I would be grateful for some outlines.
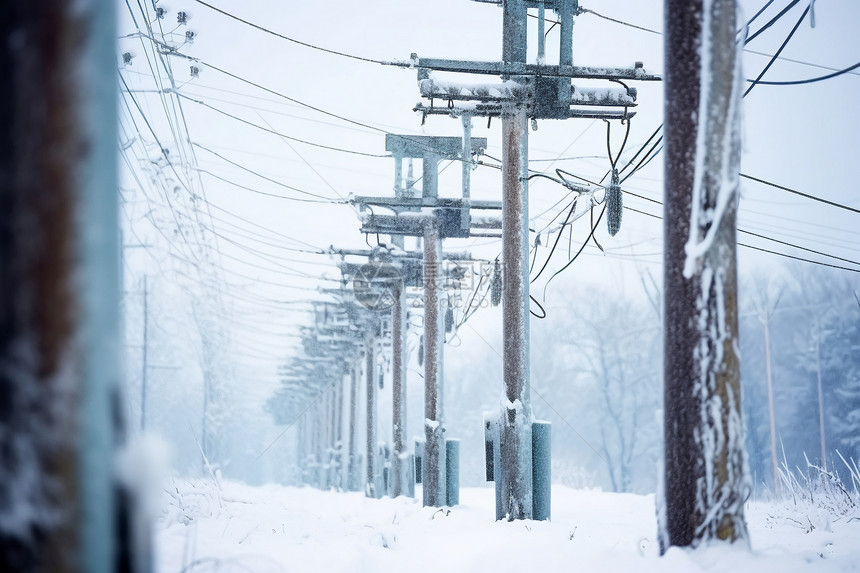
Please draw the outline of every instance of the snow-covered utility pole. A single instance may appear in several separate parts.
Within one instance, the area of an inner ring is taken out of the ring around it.
[[[443,411],[443,374],[444,316],[441,305],[441,293],[444,293],[441,270],[442,250],[438,224],[435,216],[424,222],[425,228],[423,240],[424,254],[423,266],[424,284],[424,355],[425,409],[424,413],[425,443],[422,474],[423,486],[423,505],[439,507],[446,505],[446,458]],[[426,173],[424,185],[427,186]]]
[[[488,436],[498,446],[497,519],[550,519],[549,475],[535,480],[536,472],[543,472],[549,461],[549,451],[533,455],[532,414],[530,404],[529,349],[528,189],[528,120],[583,118],[626,121],[636,114],[629,109],[636,106],[636,89],[628,87],[622,80],[657,81],[659,77],[646,72],[640,61],[632,68],[573,66],[573,19],[578,10],[578,0],[476,0],[501,5],[503,12],[503,57],[501,62],[471,61],[411,57],[407,65],[417,68],[420,94],[431,102],[429,107],[419,103],[413,108],[425,117],[432,115],[462,116],[468,119],[475,116],[501,118],[503,154],[502,222],[504,386],[498,419],[489,423]],[[540,33],[537,64],[527,64],[527,11],[537,7],[540,31],[547,7],[556,12],[559,26],[559,64],[546,65],[544,35]],[[502,79],[465,85],[461,82],[453,83],[436,76],[434,72],[455,72],[496,76]],[[597,88],[574,86],[570,80],[578,79],[617,81],[621,88]],[[549,425],[541,426],[540,445],[548,444]],[[541,491],[534,490],[534,483],[540,483]],[[438,107],[435,102],[446,102]]]
[[[407,397],[406,388],[407,373],[406,348],[407,322],[407,300],[405,284],[401,283],[393,285],[392,292],[393,299],[392,312],[392,439],[393,444],[391,464],[392,497],[403,495],[411,496],[411,485],[408,481],[408,471],[409,457],[406,448],[406,411]],[[400,240],[402,248],[402,236]]]
[[[350,365],[349,372],[350,383],[348,437],[347,451],[346,488],[349,491],[359,491],[360,476],[358,446],[359,387],[360,369],[358,358],[355,363]]]
[[[781,496],[781,478],[779,472],[777,449],[777,445],[773,383],[773,375],[770,330],[770,323],[773,307],[767,308],[765,302],[762,306],[759,318],[763,328],[765,351],[766,383],[768,399],[769,429],[770,437],[771,466],[774,491],[777,496]]]
[[[148,372],[149,367],[148,362],[148,291],[147,276],[143,275],[143,316],[142,351],[141,374],[141,403],[140,426],[141,433],[146,430],[146,415]]]
[[[532,437],[531,433],[532,413],[530,398],[529,359],[529,269],[528,164],[528,131],[526,109],[522,102],[516,102],[505,108],[502,114],[502,252],[503,284],[502,292],[503,364],[504,397],[500,414],[500,460],[499,483],[504,511],[508,519],[531,519],[533,515]],[[503,5],[503,62],[512,66],[525,68],[527,39],[525,0],[506,0]]]
[[[16,0],[4,3],[0,27],[0,194],[0,449],[0,571],[107,573],[120,570],[141,571],[127,535],[128,527],[115,476],[114,452],[119,440],[119,347],[119,238],[116,157],[116,82],[114,2],[101,0],[27,2]]]
[[[377,461],[377,400],[375,363],[376,359],[375,347],[376,341],[375,332],[369,332],[366,339],[365,361],[366,405],[366,438],[365,461],[366,468],[365,477],[365,496],[372,498],[379,498],[382,494]],[[375,331],[375,323],[370,329]]]
[[[714,540],[749,543],[742,506],[750,492],[744,445],[739,372],[736,255],[736,213],[739,189],[741,76],[735,0],[665,0],[665,125],[664,304],[664,412],[665,466],[658,510],[660,546],[663,553],[671,546],[700,546]]]
[[[343,421],[344,413],[343,404],[346,371],[335,384],[334,393],[333,416],[333,470],[332,485],[340,491],[345,490],[346,482],[343,475],[344,459]],[[349,366],[346,367],[348,372]]]
[[[821,359],[821,347],[822,333],[820,316],[816,316],[816,329],[815,333],[816,349],[817,394],[819,414],[819,426],[821,457],[821,466],[826,472],[827,466],[825,424],[822,378]]]
[[[449,237],[470,237],[472,222],[470,210],[499,210],[500,204],[490,201],[472,202],[469,197],[469,181],[473,154],[482,152],[487,146],[486,138],[471,138],[470,123],[464,122],[465,138],[386,134],[386,148],[395,158],[395,197],[354,196],[353,201],[363,212],[368,206],[389,208],[395,215],[377,215],[372,212],[362,218],[362,233],[387,233],[398,251],[393,257],[389,251],[388,255],[397,266],[398,281],[392,276],[385,280],[386,266],[377,267],[373,272],[375,280],[385,288],[387,305],[393,305],[394,336],[393,347],[395,366],[393,428],[395,447],[395,462],[406,477],[400,456],[405,460],[405,409],[397,403],[405,397],[404,383],[396,381],[399,375],[405,382],[404,327],[398,331],[398,324],[405,320],[405,312],[397,310],[397,305],[402,305],[405,287],[424,287],[424,335],[425,447],[422,459],[423,504],[438,507],[447,505],[458,497],[448,491],[448,484],[460,483],[451,471],[459,466],[455,463],[448,465],[443,414],[445,315],[442,305],[445,294],[442,241]],[[442,157],[463,160],[463,199],[440,198],[438,191],[438,164]],[[413,197],[410,183],[405,190],[401,183],[403,158],[422,158],[422,197]],[[423,253],[403,253],[403,236],[422,237]],[[481,222],[480,229],[497,228],[490,222]],[[449,253],[443,258],[463,260],[462,256]],[[401,478],[395,469],[395,482]],[[452,445],[452,456],[459,454]]]

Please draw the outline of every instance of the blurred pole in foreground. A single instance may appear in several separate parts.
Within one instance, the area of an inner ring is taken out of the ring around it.
[[[128,522],[128,492],[121,492],[114,475],[114,455],[121,429],[118,417],[119,348],[118,299],[119,294],[118,193],[116,166],[116,81],[114,3],[107,0],[46,0],[38,2],[13,0],[4,3],[0,27],[0,184],[0,470],[0,571],[107,573],[111,571],[140,571],[127,540],[137,526]]]

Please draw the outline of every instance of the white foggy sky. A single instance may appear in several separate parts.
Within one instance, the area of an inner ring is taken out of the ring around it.
[[[187,10],[196,41],[180,51],[316,107],[391,132],[460,136],[460,121],[446,117],[428,117],[425,127],[411,110],[419,99],[415,71],[375,65],[327,54],[292,44],[231,20],[191,0],[165,0],[157,4],[166,8],[165,31],[174,28],[177,10]],[[420,56],[480,60],[501,58],[501,8],[465,0],[416,1],[412,0],[297,2],[211,0],[219,8],[290,37],[327,48],[374,59],[406,59],[414,51]],[[860,83],[856,72],[810,86],[783,87],[757,86],[744,102],[744,172],[812,194],[860,207],[859,121],[853,100]],[[283,183],[334,199],[352,194],[391,195],[394,161],[338,153],[290,142],[238,123],[188,100],[182,102],[192,140]],[[172,61],[180,92],[261,125],[267,124],[293,137],[369,153],[384,153],[384,136],[289,103],[200,65],[200,79],[190,79],[187,61],[174,57]],[[848,258],[857,258],[857,216],[744,180],[739,225],[743,228]],[[563,286],[577,280],[595,284],[601,292],[642,296],[638,275],[646,268],[660,280],[661,222],[625,211],[620,234],[611,239],[602,224],[596,236],[608,253],[604,256],[593,246],[547,291],[547,308],[568,303]],[[350,206],[296,203],[253,195],[203,174],[208,200],[242,217],[319,247],[366,247],[355,212]],[[840,69],[860,60],[856,37],[860,3],[850,0],[816,1],[814,30],[805,20],[782,56]],[[641,59],[649,71],[663,72],[662,37],[583,14],[575,20],[574,63],[629,66]],[[253,365],[261,399],[275,386],[274,367],[285,339],[260,332],[296,332],[297,313],[280,313],[229,298],[232,289],[224,293],[236,319],[230,328],[232,338],[242,340],[240,363]],[[540,121],[539,130],[530,134],[530,159],[605,155],[605,127],[599,120]],[[634,83],[640,94],[623,163],[662,121],[662,84]],[[661,0],[590,0],[581,4],[603,14],[656,30],[663,30]],[[225,267],[265,281],[307,287],[318,287],[318,281],[272,273],[229,258],[235,257],[263,267],[272,266],[220,240]],[[268,193],[291,192],[249,175],[198,148],[200,168]],[[278,261],[300,272],[339,278],[339,273],[327,257],[286,253],[255,244],[266,256],[287,256],[308,263]],[[140,41],[126,38],[119,46],[136,54],[132,66],[121,71],[132,89],[154,88]],[[660,157],[627,182],[626,188],[656,199],[662,199]],[[804,8],[800,5],[748,47],[773,54]],[[137,97],[166,147],[171,147],[170,131],[158,96],[138,92]],[[563,188],[535,179],[530,186],[532,217],[562,198]],[[473,173],[473,198],[500,199],[499,172],[481,167]],[[280,299],[302,299],[318,295],[230,278],[240,291]],[[828,71],[788,62],[777,62],[763,79],[782,80],[816,77]],[[606,158],[558,162],[553,165],[598,180],[609,166]],[[448,240],[446,249],[468,249],[477,255],[493,259],[501,248],[498,240]],[[475,119],[473,136],[489,138],[488,154],[500,158],[500,122]],[[495,309],[479,313],[470,324],[491,342],[499,339],[500,317]],[[137,251],[126,253],[129,272],[159,274],[151,255]],[[146,229],[144,205],[131,207],[133,226],[156,243],[164,261],[165,240]],[[773,264],[779,258],[740,249],[742,271]],[[441,177],[440,194],[459,194],[460,167],[454,164]],[[457,354],[484,343],[464,327],[460,348],[446,348],[454,362],[466,358]],[[744,58],[745,77],[755,77],[768,59],[747,53]],[[118,3],[120,37],[134,31],[125,3]],[[744,242],[809,258],[820,257],[742,236]],[[624,204],[659,215],[658,205],[626,196]],[[547,37],[548,61],[557,59],[557,29]],[[587,216],[574,229],[574,250],[587,234]],[[754,29],[781,9],[788,1],[777,2],[753,25]],[[765,2],[741,1],[747,18]],[[534,57],[536,21],[530,20],[530,58]],[[624,133],[615,121],[613,132],[614,153]],[[539,229],[548,223],[555,211],[532,222]],[[218,232],[230,236],[232,228],[215,222]],[[123,187],[135,188],[135,182],[124,172]],[[552,266],[559,266],[568,252],[565,246]],[[550,169],[550,163],[534,163],[532,169]]]

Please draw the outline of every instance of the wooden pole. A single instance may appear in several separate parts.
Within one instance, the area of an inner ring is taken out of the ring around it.
[[[749,542],[742,507],[750,490],[744,447],[739,370],[736,256],[736,210],[739,186],[741,81],[736,44],[736,8],[734,0],[665,0],[665,113],[664,314],[664,479],[658,507],[660,545],[663,553],[671,546],[696,546],[713,539]]]

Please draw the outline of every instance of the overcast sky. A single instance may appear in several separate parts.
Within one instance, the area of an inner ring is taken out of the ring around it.
[[[429,117],[424,126],[411,108],[420,101],[415,72],[321,52],[294,44],[220,14],[193,0],[164,0],[155,4],[167,11],[161,25],[169,44],[178,46],[187,29],[195,32],[194,42],[178,49],[201,62],[167,56],[182,98],[157,95],[150,62],[167,87],[166,74],[140,37],[120,40],[120,51],[133,53],[132,65],[120,65],[121,73],[186,183],[216,208],[199,206],[202,219],[222,236],[217,240],[225,281],[224,300],[234,318],[229,327],[240,365],[259,379],[260,398],[275,386],[274,365],[282,359],[285,340],[305,318],[283,302],[321,297],[311,289],[336,285],[315,277],[340,278],[331,258],[281,248],[367,247],[354,208],[340,203],[351,195],[392,195],[393,160],[325,149],[285,139],[242,122],[250,122],[297,139],[371,155],[384,155],[384,132],[461,136],[460,121],[444,116]],[[471,60],[501,59],[501,8],[466,0],[403,0],[296,2],[210,0],[235,16],[297,40],[360,57],[383,60],[407,59],[410,54]],[[805,192],[860,208],[859,122],[853,97],[860,87],[860,69],[850,74],[808,86],[759,86],[745,99],[743,172]],[[186,260],[192,257],[174,230],[176,220],[189,222],[193,216],[186,191],[179,189],[171,199],[187,218],[170,216],[152,173],[168,171],[157,145],[129,99],[140,135],[124,111],[121,143],[138,152],[135,170],[151,196],[147,199],[123,162],[127,244],[141,240],[151,248],[127,250],[127,282],[145,273],[165,285],[184,282],[176,270],[198,277]],[[857,215],[744,180],[739,227],[812,249],[857,260]],[[596,235],[606,254],[591,244],[577,262],[546,291],[546,308],[567,304],[564,286],[581,280],[610,295],[642,296],[639,275],[646,270],[660,280],[661,222],[627,210],[619,234],[611,239],[602,224]],[[587,13],[575,18],[574,59],[575,64],[630,66],[641,60],[649,72],[662,73],[662,2],[654,0],[591,0],[582,7],[659,33],[635,29]],[[608,168],[604,122],[585,119],[542,121],[530,136],[531,168],[551,172],[558,166],[585,178],[600,179]],[[807,17],[781,56],[839,70],[860,61],[856,33],[860,4],[853,0],[816,1],[814,29]],[[638,83],[638,104],[622,162],[632,155],[662,121],[662,84]],[[564,188],[538,178],[530,185],[532,227],[543,230],[564,205]],[[798,19],[805,5],[803,1],[747,48],[773,55]],[[659,201],[662,197],[660,157],[630,179],[624,188]],[[462,348],[483,344],[473,333],[498,341],[499,313],[493,309],[477,314],[470,332],[462,332]],[[153,15],[149,0],[118,2],[120,37],[130,34],[145,27],[139,5]],[[776,62],[763,79],[792,80],[825,75],[829,70],[784,60]],[[473,173],[473,198],[500,199],[499,171],[481,166]],[[446,246],[491,259],[499,253],[500,241],[491,239],[447,240]],[[489,138],[488,155],[500,157],[500,122],[475,119],[473,136]],[[740,248],[742,272],[776,268],[781,258]],[[252,193],[222,179],[265,193],[304,199],[311,197],[253,175],[236,164],[278,182],[339,204],[299,202]],[[829,259],[743,235],[745,243],[814,260]],[[442,173],[440,195],[459,195],[459,164]],[[747,52],[744,58],[745,76],[756,77],[769,58]],[[660,205],[627,195],[624,204],[660,216]],[[573,230],[574,251],[589,233],[587,216]],[[547,36],[548,62],[558,59],[558,29]],[[181,145],[183,129],[176,120],[183,114],[196,159]],[[752,27],[756,29],[789,2],[778,0]],[[269,93],[210,68],[215,66],[273,91]],[[747,17],[759,9],[764,0],[740,2]],[[623,128],[615,122],[612,135],[614,153],[623,139]],[[536,22],[530,19],[530,59],[535,57]],[[549,266],[554,269],[567,262],[567,235],[562,254]],[[187,26],[176,26],[180,9],[190,16]],[[376,128],[358,127],[319,110]],[[543,283],[538,282],[534,294],[543,301]],[[191,78],[191,65],[199,68],[199,77]],[[160,232],[146,215],[152,212]]]

